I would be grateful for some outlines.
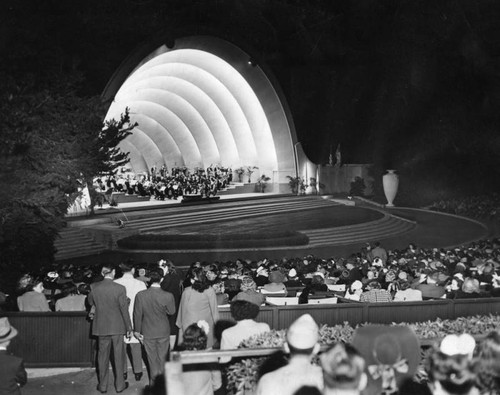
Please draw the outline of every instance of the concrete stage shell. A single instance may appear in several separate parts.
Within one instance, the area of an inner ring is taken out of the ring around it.
[[[130,168],[135,173],[147,172],[154,166],[160,168],[164,163],[169,169],[175,166],[185,166],[190,169],[216,164],[234,169],[243,166],[254,166],[258,168],[252,176],[253,183],[263,174],[272,178],[273,190],[288,190],[288,175],[296,176],[304,165],[313,166],[304,155],[297,138],[292,118],[285,99],[271,74],[239,47],[225,40],[207,36],[193,36],[176,39],[172,49],[163,44],[139,60],[133,56],[123,63],[108,84],[103,97],[113,99],[105,119],[117,118],[129,107],[132,121],[140,124],[121,144],[120,149],[130,153]]]

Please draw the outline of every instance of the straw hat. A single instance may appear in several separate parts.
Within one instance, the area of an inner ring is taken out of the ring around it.
[[[3,317],[1,318],[0,319],[0,343],[3,343],[8,341],[14,338],[18,333],[18,331],[13,327],[10,324],[7,317]]]

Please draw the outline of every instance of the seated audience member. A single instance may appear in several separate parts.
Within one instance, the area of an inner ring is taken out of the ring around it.
[[[363,285],[366,285],[372,281],[376,280],[377,279],[375,270],[373,268],[372,270],[368,270],[365,277],[363,277],[362,281]]]
[[[492,274],[492,279],[490,293],[492,297],[500,297],[500,276],[495,273]]]
[[[75,284],[71,282],[72,283],[65,283],[62,287],[61,295],[63,295],[63,297],[57,300],[55,304],[55,311],[86,311],[86,296],[79,294],[78,290]]]
[[[17,395],[21,395],[20,387],[23,387],[27,382],[27,373],[24,367],[23,360],[16,356],[10,354],[7,350],[12,339],[19,333],[15,328],[11,326],[7,317],[0,318],[0,394]]]
[[[324,278],[320,275],[316,274],[312,276],[311,281],[302,291],[299,297],[299,304],[308,304],[309,296],[320,293],[324,293],[328,291],[328,286],[324,282]]]
[[[367,385],[367,376],[364,371],[365,369],[365,362],[362,356],[351,346],[338,343],[327,351],[322,354],[320,358],[321,364],[323,371],[324,386],[323,395],[335,395],[339,394],[346,395],[360,395]]]
[[[445,290],[446,292],[445,294],[447,299],[455,299],[461,290],[464,280],[462,273],[457,273],[450,279],[448,285],[445,286]]]
[[[356,301],[360,301],[360,297],[363,291],[363,285],[361,281],[357,280],[356,280],[348,287],[344,296],[347,299]]]
[[[288,279],[285,284],[287,288],[298,287],[300,287],[304,285],[300,280],[297,274],[297,271],[293,268],[289,270],[287,277]]]
[[[19,311],[31,311],[29,312],[38,311],[51,311],[46,297],[43,292],[44,288],[42,279],[38,278],[33,278],[29,276],[20,280],[27,281],[25,289],[27,291],[17,298],[17,302]]]
[[[500,394],[500,331],[492,331],[478,345],[475,350],[475,357],[479,360],[478,377],[478,384],[482,394],[485,395],[493,395]]]
[[[212,284],[211,286],[214,290],[216,294],[217,301],[217,305],[219,306],[226,305],[229,303],[229,296],[225,291],[224,281],[220,281]]]
[[[422,292],[417,289],[412,289],[408,281],[400,281],[399,285],[400,289],[396,292],[393,299],[395,302],[408,301],[422,301]]]
[[[439,272],[435,272],[423,277],[422,280],[414,289],[417,289],[421,291],[423,300],[434,299],[442,298],[445,294],[445,288],[437,284],[437,282],[439,279]]]
[[[232,300],[230,308],[232,317],[237,321],[236,325],[223,331],[222,334],[221,345],[221,349],[236,349],[243,340],[255,335],[270,331],[270,326],[266,323],[255,322],[255,319],[259,313],[260,308],[258,304],[243,300]]]
[[[365,360],[365,372],[367,376],[367,384],[363,394],[367,395],[390,394],[408,394],[401,389],[407,383],[411,381],[419,366],[421,351],[419,341],[414,331],[409,326],[377,325],[366,325],[355,329],[351,344]]]
[[[270,272],[269,277],[269,282],[263,286],[261,292],[267,294],[286,294],[287,290],[284,282],[286,278],[284,274],[279,270],[275,270]]]
[[[255,281],[258,287],[262,287],[263,286],[269,282],[269,271],[266,265],[261,262],[262,264],[257,267],[255,274]]]
[[[213,395],[215,391],[222,386],[222,380],[220,371],[217,364],[211,364],[202,363],[198,364],[187,364],[183,365],[183,370],[182,379],[184,386],[184,394],[209,395]],[[190,324],[185,330],[182,344],[179,350],[203,350],[207,348],[207,337],[209,330],[209,326],[207,322],[203,321],[198,321],[198,323]]]
[[[241,280],[235,277],[237,277],[234,273],[228,275],[231,276],[224,280],[224,285],[225,291],[228,295],[230,301],[231,300],[240,292],[241,286]]]
[[[426,369],[429,379],[428,385],[430,390],[433,395],[467,395],[478,394],[478,390],[476,386],[477,380],[477,361],[473,356],[476,343],[473,337],[467,334],[458,335],[447,335],[441,342],[439,346],[435,346],[430,355]]]
[[[258,395],[292,395],[299,389],[304,386],[312,386],[323,389],[323,376],[321,368],[310,363],[319,350],[319,328],[315,321],[309,314],[305,314],[292,323],[287,332],[286,339],[286,343],[284,344],[285,352],[289,352],[290,355],[289,364],[269,373],[263,375],[258,382],[256,393]]]
[[[254,280],[249,276],[245,276],[241,281],[241,285],[240,287],[241,291],[232,299],[233,303],[235,301],[242,300],[250,302],[255,304],[259,306],[265,303],[266,297],[261,293],[257,291],[257,286]]]
[[[376,303],[381,302],[391,302],[392,298],[391,294],[386,290],[381,288],[380,281],[374,280],[367,284],[366,289],[367,290],[360,295],[360,302]]]
[[[455,298],[459,299],[470,298],[479,298],[491,295],[488,293],[481,293],[479,280],[475,278],[469,277],[464,280],[462,285],[461,290],[457,291]]]
[[[357,280],[362,280],[363,276],[363,273],[360,265],[359,264],[355,265],[355,264],[351,262],[347,262],[345,266],[345,267],[349,272],[348,280],[352,282],[356,281]]]

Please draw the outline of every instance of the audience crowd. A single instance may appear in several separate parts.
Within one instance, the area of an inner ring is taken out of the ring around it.
[[[438,211],[475,218],[488,219],[500,219],[500,194],[496,193],[492,193],[484,196],[476,196],[446,200],[435,202],[429,207],[432,210]]]
[[[324,259],[309,255],[304,257],[254,261],[241,259],[228,262],[195,262],[182,275],[171,261],[163,259],[158,262],[139,264],[129,261],[114,267],[108,264],[103,267],[66,265],[41,269],[40,273],[29,273],[18,280],[18,295],[0,294],[0,308],[7,310],[34,311],[87,311],[94,327],[101,324],[107,308],[123,311],[116,319],[123,322],[118,332],[124,339],[107,344],[107,333],[101,329],[94,333],[106,355],[97,357],[98,363],[108,366],[110,349],[128,348],[135,380],[142,378],[141,348],[145,350],[149,367],[149,391],[154,394],[156,379],[163,375],[163,364],[172,343],[179,350],[234,349],[246,338],[269,331],[269,326],[255,321],[261,305],[277,296],[296,296],[298,303],[310,303],[312,299],[335,296],[351,303],[365,303],[392,302],[446,298],[479,298],[500,296],[500,240],[494,239],[480,241],[452,249],[425,249],[412,244],[401,250],[387,250],[378,242],[366,244],[361,250],[346,257]],[[469,335],[459,334],[446,338],[429,352],[426,365],[428,381],[423,388],[419,383],[404,384],[395,372],[411,372],[410,356],[406,352],[420,355],[420,351],[408,351],[402,344],[412,344],[410,333],[367,334],[360,332],[351,345],[338,344],[322,353],[318,365],[311,365],[319,351],[317,323],[308,315],[304,315],[291,325],[287,334],[286,362],[276,363],[261,377],[255,392],[261,394],[365,393],[498,394],[500,355],[500,333],[492,333],[478,344]],[[196,369],[187,367],[183,381],[189,392],[201,394],[224,393],[224,379],[217,365]],[[126,354],[115,353],[114,359],[119,361],[116,374],[123,375],[116,388],[119,393],[126,388],[127,368]],[[235,323],[220,322],[218,306],[229,305]],[[99,376],[99,391],[107,390],[107,376]],[[408,337],[401,344],[397,342],[398,336]],[[176,335],[176,341],[171,342],[170,335]],[[116,307],[110,306],[111,300],[116,301]],[[158,326],[165,329],[155,331]]]

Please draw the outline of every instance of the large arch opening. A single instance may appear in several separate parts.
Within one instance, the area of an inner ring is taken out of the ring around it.
[[[287,189],[288,175],[294,176],[298,175],[297,150],[298,144],[292,118],[285,99],[271,74],[240,48],[226,40],[205,36],[193,36],[177,39],[172,49],[163,44],[137,62],[137,56],[131,56],[117,71],[104,92],[104,96],[113,99],[105,119],[117,118],[126,107],[130,108],[131,120],[140,124],[127,139],[122,142],[120,148],[131,155],[130,168],[135,173],[147,172],[151,167],[165,165],[169,168],[179,166],[206,168],[212,164],[235,168],[242,166],[257,166],[254,179],[264,174],[271,177],[275,191]]]

